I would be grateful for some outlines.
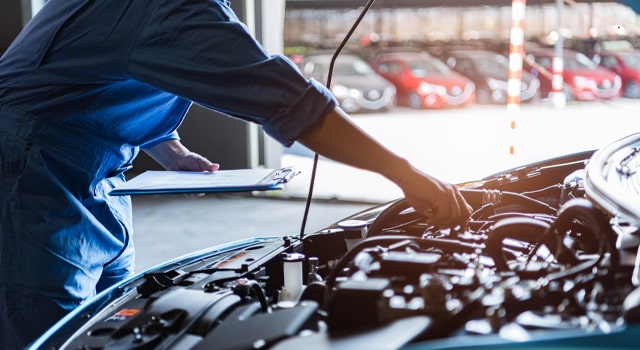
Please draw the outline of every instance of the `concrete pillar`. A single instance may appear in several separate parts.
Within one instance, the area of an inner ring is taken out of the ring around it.
[[[259,0],[259,14],[256,18],[257,26],[259,29],[256,34],[259,40],[269,54],[282,54],[284,51],[284,39],[285,0]],[[268,168],[277,168],[281,167],[281,159],[283,151],[282,145],[260,130],[259,133],[259,163]]]
[[[554,47],[554,57],[552,63],[552,91],[548,94],[554,107],[560,108],[565,107],[567,98],[564,92],[564,82],[563,78],[564,62],[563,56],[564,46],[563,29],[562,27],[563,23],[562,18],[564,14],[564,0],[556,0],[556,30],[558,37]]]

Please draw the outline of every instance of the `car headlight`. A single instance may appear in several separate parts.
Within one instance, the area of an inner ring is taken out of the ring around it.
[[[395,86],[392,85],[387,87],[384,90],[384,94],[387,95],[392,95],[396,93],[396,89]]]
[[[591,89],[595,89],[597,85],[594,81],[588,78],[580,76],[575,76],[573,79],[576,88],[581,89],[587,88]]]
[[[465,91],[474,90],[475,90],[476,87],[474,82],[470,81],[468,81],[470,82],[465,85]]]
[[[425,95],[433,92],[433,88],[432,85],[424,82],[421,82],[418,87],[418,89],[417,89],[420,93]]]
[[[336,98],[341,99],[347,98],[349,94],[349,91],[350,89],[342,85],[337,84],[339,85],[334,85],[331,89],[331,90],[336,97]]]
[[[487,84],[491,90],[507,90],[508,88],[508,84],[506,81],[490,78],[487,79]]]
[[[436,93],[440,95],[446,94],[446,88],[441,86],[436,85],[425,82],[421,82],[418,87],[418,91],[422,94],[425,95],[430,94],[435,92]]]

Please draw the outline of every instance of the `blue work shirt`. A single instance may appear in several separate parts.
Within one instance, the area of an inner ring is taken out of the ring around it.
[[[40,299],[54,300],[56,306],[67,311],[95,294],[96,290],[130,274],[133,262],[133,247],[131,243],[131,209],[129,197],[108,196],[110,189],[122,181],[139,149],[178,137],[176,131],[191,104],[196,103],[233,117],[262,125],[265,132],[284,145],[289,145],[337,104],[327,89],[315,81],[305,79],[287,58],[267,54],[236,17],[225,0],[50,0],[28,24],[0,59],[0,194],[2,198],[0,261],[0,320],[5,329],[18,321],[7,320],[7,314],[30,313]]]

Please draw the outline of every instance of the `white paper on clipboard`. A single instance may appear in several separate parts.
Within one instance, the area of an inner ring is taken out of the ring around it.
[[[283,189],[285,184],[299,172],[290,167],[276,169],[267,169],[263,168],[247,169],[220,170],[213,172],[173,171],[149,170],[142,173],[113,189],[109,195],[133,195],[156,194],[201,193],[233,192],[262,191]]]

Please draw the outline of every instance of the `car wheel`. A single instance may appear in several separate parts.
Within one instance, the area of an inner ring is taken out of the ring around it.
[[[540,91],[537,91],[530,99],[525,102],[528,103],[536,103],[540,102],[542,98],[541,95]]]
[[[414,109],[421,109],[423,108],[422,101],[421,97],[415,92],[414,92],[409,95],[408,100],[409,107],[413,108]]]
[[[629,98],[640,98],[640,86],[637,82],[633,81],[631,81],[624,85],[623,96]]]

